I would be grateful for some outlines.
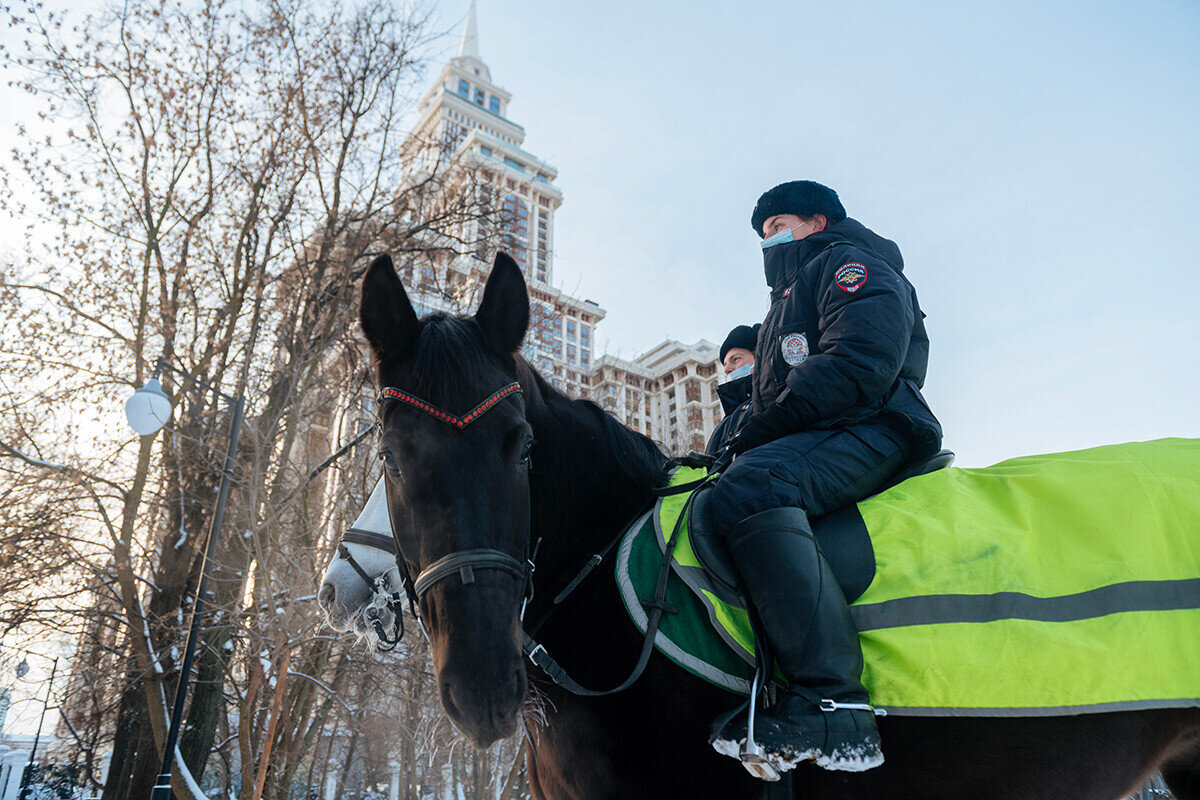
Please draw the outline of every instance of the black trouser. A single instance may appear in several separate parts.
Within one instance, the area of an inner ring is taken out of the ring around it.
[[[913,457],[914,446],[885,422],[874,421],[832,430],[809,430],[789,435],[755,448],[737,457],[713,487],[708,505],[711,523],[723,538],[741,521],[756,513],[782,507],[799,507],[811,519],[875,493]]]

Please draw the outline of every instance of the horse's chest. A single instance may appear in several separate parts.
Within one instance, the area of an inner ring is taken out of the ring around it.
[[[656,683],[652,673],[641,692],[641,684],[623,695],[612,698],[578,698],[550,687],[544,700],[545,723],[530,726],[530,736],[534,744],[531,787],[539,800],[705,800],[756,800],[761,794],[762,784],[748,776],[740,764],[716,753],[706,741],[712,714],[695,706],[696,696],[678,686],[678,672],[674,689]]]

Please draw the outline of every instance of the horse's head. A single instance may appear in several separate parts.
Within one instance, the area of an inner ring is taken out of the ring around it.
[[[415,583],[419,611],[429,637],[442,703],[450,719],[480,748],[514,732],[527,686],[522,654],[520,610],[526,589],[529,548],[529,453],[533,437],[517,382],[516,355],[529,320],[529,300],[520,270],[510,257],[499,254],[474,318],[437,314],[419,320],[387,255],[373,262],[362,283],[361,323],[373,353],[380,387],[381,455],[384,462],[386,497],[403,564]]]
[[[337,631],[353,630],[362,638],[376,637],[382,646],[392,643],[378,634],[381,630],[390,638],[394,633],[400,609],[389,603],[380,602],[380,597],[403,591],[398,572],[384,482],[382,477],[376,485],[360,515],[343,535],[338,548],[323,576],[317,598],[329,625]]]

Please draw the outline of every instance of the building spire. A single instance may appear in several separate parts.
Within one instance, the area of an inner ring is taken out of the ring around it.
[[[457,56],[461,58],[468,57],[480,60],[478,44],[476,13],[476,5],[475,0],[471,0],[468,11]]]

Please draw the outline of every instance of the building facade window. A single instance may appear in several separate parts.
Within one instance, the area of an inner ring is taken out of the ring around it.
[[[484,105],[486,95],[483,90],[477,88],[475,92],[475,103],[480,106]]]
[[[549,375],[553,366],[549,358],[558,358],[561,351],[561,318],[547,305],[536,301],[530,303],[530,326],[526,341],[533,344],[540,356],[538,363],[540,369],[545,375]]]
[[[491,113],[498,115],[500,114],[500,103],[499,98],[493,95],[490,99],[489,104],[489,109]]]
[[[460,79],[458,86],[458,92],[459,96],[465,99],[469,97],[469,85],[467,81]]]
[[[507,194],[503,203],[502,226],[502,245],[518,263],[527,263],[528,226],[529,211],[527,202],[513,194]]]

